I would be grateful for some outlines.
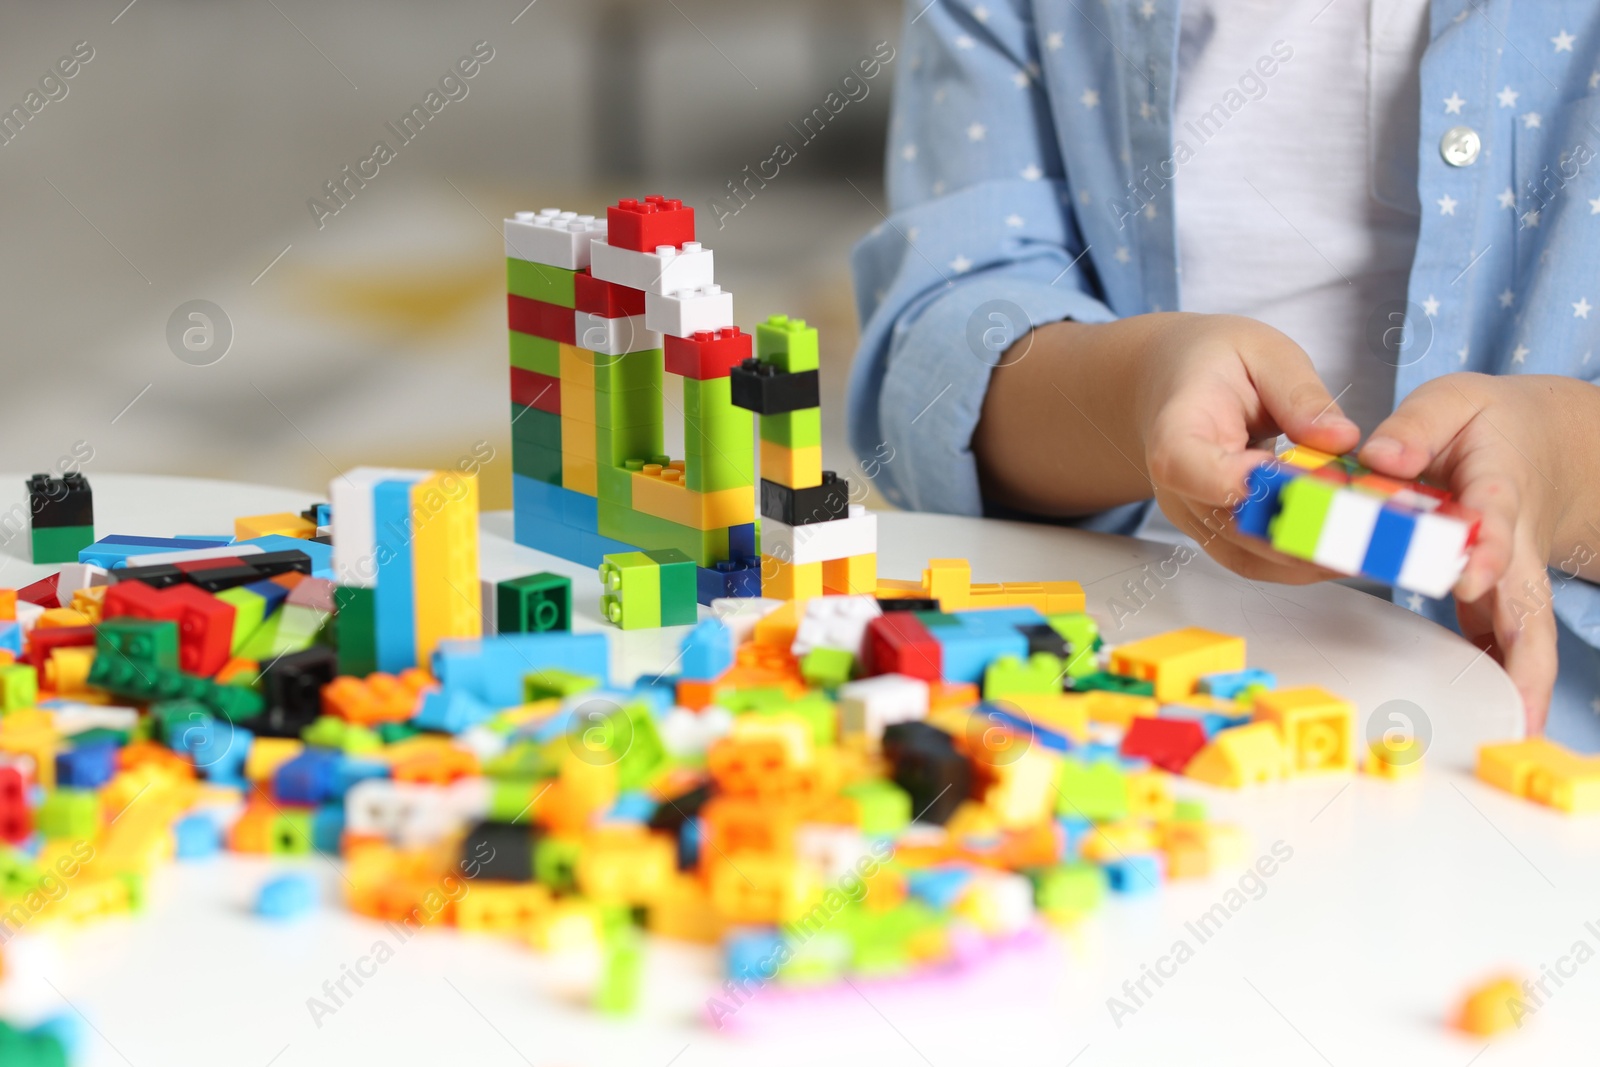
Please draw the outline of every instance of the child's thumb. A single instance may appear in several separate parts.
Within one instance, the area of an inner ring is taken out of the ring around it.
[[[1251,362],[1252,378],[1264,408],[1278,428],[1293,441],[1322,451],[1338,454],[1350,451],[1360,439],[1360,430],[1342,411],[1317,374],[1303,351],[1291,344],[1285,350],[1272,353],[1268,358]]]

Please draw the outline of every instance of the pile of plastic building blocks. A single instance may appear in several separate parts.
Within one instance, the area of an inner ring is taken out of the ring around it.
[[[1359,575],[1435,598],[1446,596],[1464,569],[1468,551],[1475,539],[1481,516],[1455,502],[1446,492],[1419,482],[1402,482],[1372,472],[1349,457],[1337,457],[1298,446],[1252,472],[1247,479],[1247,496],[1233,508],[1238,531],[1269,542],[1279,551],[1347,575]]]

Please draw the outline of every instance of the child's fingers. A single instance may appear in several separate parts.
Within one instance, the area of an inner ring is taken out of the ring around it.
[[[1512,564],[1517,521],[1522,504],[1520,483],[1510,472],[1498,469],[1499,463],[1481,450],[1461,460],[1450,480],[1460,487],[1458,498],[1462,506],[1478,512],[1481,517],[1477,540],[1470,553],[1467,565],[1454,588],[1458,600],[1473,602],[1493,590]]]
[[[1482,407],[1473,403],[1454,382],[1438,379],[1422,385],[1405,399],[1390,416],[1379,425],[1359,453],[1359,461],[1376,471],[1392,477],[1411,479],[1419,477]],[[1453,374],[1451,378],[1467,377]]]
[[[1530,733],[1542,732],[1558,669],[1556,620],[1550,601],[1549,579],[1543,562],[1529,549],[1517,551],[1515,562],[1498,586],[1494,616],[1495,639],[1502,650],[1503,665],[1522,697]]]
[[[1224,565],[1248,578],[1300,585],[1342,576],[1308,562],[1294,559],[1276,551],[1269,544],[1239,535],[1232,526],[1231,515],[1225,515],[1219,526],[1216,511],[1194,501],[1187,501],[1158,494],[1158,502],[1173,524],[1197,542],[1207,553]]]
[[[1323,451],[1340,454],[1352,449],[1360,439],[1360,429],[1346,417],[1316,372],[1309,358],[1299,346],[1279,335],[1279,339],[1253,351],[1243,353],[1254,386],[1265,410],[1277,427],[1293,441]]]
[[[1227,519],[1233,505],[1244,497],[1246,475],[1273,458],[1270,452],[1255,449],[1235,450],[1220,440],[1203,424],[1163,426],[1152,438],[1146,457],[1150,476],[1157,488],[1216,512],[1219,520]]]

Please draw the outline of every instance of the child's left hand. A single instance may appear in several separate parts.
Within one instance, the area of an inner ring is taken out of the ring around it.
[[[1422,477],[1450,489],[1464,506],[1482,513],[1482,525],[1464,572],[1454,588],[1462,634],[1503,664],[1522,697],[1530,731],[1542,730],[1557,672],[1557,629],[1547,568],[1567,509],[1585,495],[1566,462],[1569,451],[1582,451],[1586,434],[1570,424],[1583,408],[1573,388],[1594,391],[1589,384],[1557,376],[1444,374],[1418,387],[1376,430],[1360,451],[1359,460],[1379,473],[1406,479]]]

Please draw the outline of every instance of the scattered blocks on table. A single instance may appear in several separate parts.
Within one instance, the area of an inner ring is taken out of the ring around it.
[[[562,631],[571,629],[571,579],[547,571],[496,582],[496,616],[498,633],[537,633],[552,630]]]
[[[292,873],[275,877],[263,885],[259,891],[254,909],[256,914],[268,919],[283,920],[298,918],[314,909],[317,898],[316,883],[310,875],[302,873]]]
[[[1540,804],[1573,814],[1600,811],[1600,757],[1580,755],[1544,737],[1535,737],[1521,741],[1487,745],[1479,749],[1476,773],[1480,779],[1497,788]]]

